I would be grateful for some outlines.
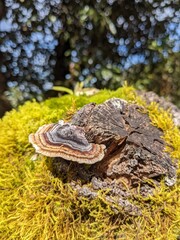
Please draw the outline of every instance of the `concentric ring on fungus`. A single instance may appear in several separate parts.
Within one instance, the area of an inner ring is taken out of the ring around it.
[[[104,157],[105,145],[99,144],[89,143],[86,138],[83,128],[67,123],[63,124],[56,123],[58,124],[50,124],[44,125],[39,128],[36,133],[29,134],[29,141],[33,146],[35,148],[36,152],[49,157],[59,157],[67,160],[74,161],[80,163],[92,164],[102,160]]]

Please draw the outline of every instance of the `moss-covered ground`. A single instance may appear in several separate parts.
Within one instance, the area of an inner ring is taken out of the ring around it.
[[[126,86],[115,91],[103,90],[91,97],[81,96],[79,97],[67,95],[59,98],[53,98],[41,103],[33,102],[27,102],[17,110],[14,110],[6,114],[0,122],[0,234],[0,240],[7,240],[13,239],[22,240],[92,240],[96,239],[109,240],[113,239],[160,240],[175,240],[180,234],[180,196],[178,188],[178,183],[174,186],[170,188],[166,187],[162,181],[161,187],[155,192],[154,196],[143,198],[137,195],[135,198],[136,205],[140,206],[142,210],[142,216],[129,216],[120,209],[118,214],[114,212],[109,204],[105,200],[103,192],[99,192],[99,197],[93,200],[78,197],[75,191],[73,191],[67,183],[62,183],[61,179],[54,178],[51,173],[51,159],[42,156],[38,156],[36,161],[31,160],[34,150],[28,142],[28,135],[37,130],[39,126],[52,122],[56,122],[60,119],[68,119],[77,109],[90,102],[100,103],[112,97],[119,97],[145,106],[145,104],[134,92],[133,88]],[[180,134],[178,128],[174,127],[170,114],[158,108],[157,104],[152,103],[150,106],[146,107],[153,124],[163,129],[166,142],[174,147],[173,148],[167,147],[173,157],[180,161]]]

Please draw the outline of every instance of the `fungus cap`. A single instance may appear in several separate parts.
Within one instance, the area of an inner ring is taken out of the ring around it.
[[[104,156],[105,145],[99,144],[89,143],[86,138],[83,128],[67,123],[60,122],[56,124],[50,124],[44,125],[39,128],[36,133],[29,135],[29,141],[35,149],[37,153],[40,153],[46,156],[53,157],[60,157],[67,160],[75,161],[79,163],[83,163],[92,164],[102,160]]]

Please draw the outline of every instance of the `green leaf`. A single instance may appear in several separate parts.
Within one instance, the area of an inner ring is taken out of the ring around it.
[[[112,21],[108,21],[107,23],[109,24],[109,29],[112,34],[115,35],[117,32],[116,28]]]
[[[59,86],[55,86],[51,89],[53,90],[63,92],[65,92],[71,95],[74,95],[73,91],[70,89],[65,87]]]

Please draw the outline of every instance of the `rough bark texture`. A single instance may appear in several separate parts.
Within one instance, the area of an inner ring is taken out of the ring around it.
[[[136,192],[139,188],[142,195],[152,194],[154,186],[159,184],[160,181],[164,176],[165,182],[168,186],[172,186],[176,181],[176,171],[175,166],[168,153],[164,153],[165,144],[162,138],[164,132],[152,125],[148,116],[144,111],[144,109],[134,104],[129,104],[122,99],[114,98],[107,101],[102,104],[96,105],[94,103],[86,105],[75,114],[72,118],[71,123],[75,125],[83,127],[88,141],[93,143],[106,144],[106,151],[104,159],[97,163],[90,165],[67,162],[66,160],[56,159],[52,162],[55,176],[64,176],[64,181],[69,181],[72,185],[81,195],[91,198],[96,196],[99,189],[108,189],[107,200],[111,202],[115,201],[117,203],[132,214],[140,213],[137,207],[132,205],[127,199],[130,197],[129,189]],[[147,181],[151,180],[151,184]],[[88,183],[92,184],[87,186]]]

